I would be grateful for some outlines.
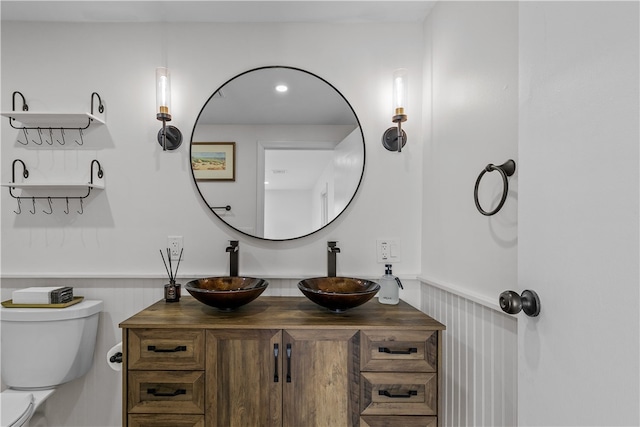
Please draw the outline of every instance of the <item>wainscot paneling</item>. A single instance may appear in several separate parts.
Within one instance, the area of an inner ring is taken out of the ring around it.
[[[515,317],[509,316],[487,305],[479,303],[422,281],[421,294],[421,310],[445,325],[442,371],[444,376],[442,380],[442,425],[451,426],[517,426],[517,322]]]

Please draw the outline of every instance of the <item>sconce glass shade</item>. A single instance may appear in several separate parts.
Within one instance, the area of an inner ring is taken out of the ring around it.
[[[383,135],[382,140],[382,144],[387,150],[395,152],[401,152],[407,141],[407,137],[406,133],[402,128],[401,124],[407,120],[407,114],[406,110],[408,99],[408,73],[407,69],[401,68],[395,70],[393,74],[393,84],[392,89],[393,103],[392,105],[393,109],[392,122],[398,125],[388,128]]]
[[[171,105],[171,90],[170,73],[168,69],[164,67],[156,68],[156,104],[157,120],[170,121],[171,119],[170,109]]]
[[[393,117],[392,121],[396,123],[399,121],[403,122],[407,120],[408,83],[408,73],[407,69],[401,68],[394,71],[393,78]]]
[[[157,135],[158,143],[163,147],[163,151],[176,149],[182,144],[182,135],[179,129],[174,126],[167,125],[166,122],[171,121],[172,118],[170,113],[171,109],[171,88],[170,73],[168,69],[164,67],[158,67],[156,70],[156,118],[161,121],[163,125]]]

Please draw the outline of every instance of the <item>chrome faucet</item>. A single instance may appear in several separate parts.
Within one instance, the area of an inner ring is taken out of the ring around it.
[[[337,241],[327,241],[328,259],[328,272],[327,277],[336,277],[336,254],[340,252],[340,248],[336,247]]]
[[[230,245],[226,248],[226,252],[230,252],[230,277],[234,277],[238,276],[239,252],[239,241],[235,240],[229,241]]]

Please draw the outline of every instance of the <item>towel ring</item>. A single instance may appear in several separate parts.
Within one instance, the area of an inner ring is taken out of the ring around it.
[[[488,164],[479,175],[476,181],[474,191],[474,200],[477,208],[480,213],[486,216],[491,216],[498,212],[503,206],[506,200],[508,193],[508,177],[513,175],[517,166],[513,160],[509,159],[508,161],[498,166],[492,164]],[[497,171],[501,174],[503,182],[503,193],[500,201],[497,207],[489,213],[481,208],[478,198],[478,190],[480,182],[486,172]]]

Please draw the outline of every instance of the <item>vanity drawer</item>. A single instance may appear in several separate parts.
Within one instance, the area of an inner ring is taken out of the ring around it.
[[[376,373],[362,372],[361,377],[361,415],[437,415],[437,373]]]
[[[204,369],[204,332],[200,330],[147,329],[130,329],[128,337],[128,369],[145,370],[191,370]]]
[[[418,372],[436,372],[438,363],[438,331],[414,331],[400,330],[396,331],[382,330],[362,330],[361,335],[361,371],[403,372],[411,371]]]
[[[129,414],[140,413],[163,413],[204,414],[204,371],[128,371],[128,410]]]
[[[362,416],[360,419],[360,427],[395,427],[399,426],[406,427],[437,427],[437,417],[429,416]]]
[[[204,416],[202,415],[196,415],[178,414],[174,415],[170,414],[134,414],[128,416],[128,426],[131,427],[205,427]]]

